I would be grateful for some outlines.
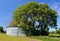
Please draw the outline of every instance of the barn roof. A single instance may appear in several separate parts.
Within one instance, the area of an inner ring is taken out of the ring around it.
[[[8,27],[18,27],[16,25],[16,21],[12,19],[8,25]]]

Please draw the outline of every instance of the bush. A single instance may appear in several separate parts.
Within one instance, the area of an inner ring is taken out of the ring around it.
[[[42,30],[41,33],[42,36],[46,36],[50,34],[49,33],[47,30]]]
[[[32,30],[32,35],[37,36],[41,35],[40,34],[40,30],[34,30],[33,32]]]
[[[0,26],[0,32],[3,33],[3,28],[4,27]]]
[[[29,36],[39,36],[40,34],[40,30],[39,30],[27,29],[29,30],[25,30],[26,35]]]
[[[40,31],[42,30],[38,30],[28,29],[30,30],[25,30],[26,35],[29,36],[40,36],[40,35],[44,36],[48,36],[49,35],[49,31],[48,30],[44,30]]]
[[[6,31],[3,31],[3,33],[6,33]]]

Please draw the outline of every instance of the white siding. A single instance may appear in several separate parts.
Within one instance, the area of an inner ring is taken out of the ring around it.
[[[25,36],[25,34],[23,30],[21,29],[23,28],[14,27],[10,27],[8,28],[7,29],[6,33],[7,35],[16,36]]]
[[[18,35],[21,36],[25,36],[26,35],[24,31],[23,31],[21,27],[18,31],[19,32]]]

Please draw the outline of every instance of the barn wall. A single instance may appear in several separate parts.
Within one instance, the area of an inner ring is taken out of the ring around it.
[[[18,35],[21,36],[25,36],[26,35],[24,31],[23,31],[21,27],[18,31],[19,32]]]
[[[16,36],[25,36],[25,34],[23,30],[21,29],[23,28],[14,27],[10,27],[8,28],[7,29],[6,33],[7,35]]]

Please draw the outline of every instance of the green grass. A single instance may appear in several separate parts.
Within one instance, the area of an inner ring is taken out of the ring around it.
[[[0,41],[24,41],[24,40],[29,41],[23,37],[16,37],[8,36],[4,34],[0,34]],[[23,38],[24,38],[25,39],[23,39]]]
[[[0,41],[31,41],[25,36],[20,36],[18,37],[8,36],[5,34],[0,33]],[[28,36],[31,38],[40,40],[45,41],[60,41],[60,38],[53,37],[43,36]]]
[[[51,34],[48,36],[60,36],[60,34]]]
[[[29,36],[29,37],[40,40],[45,41],[60,41],[60,38],[53,37],[43,36]]]
[[[5,34],[0,33],[0,41],[29,41],[29,40],[26,36],[22,36],[18,37],[8,36]]]

